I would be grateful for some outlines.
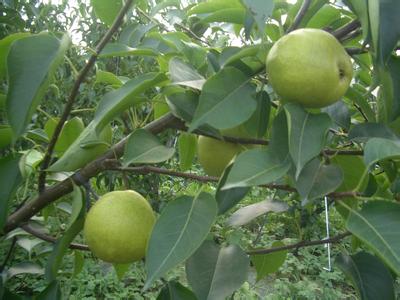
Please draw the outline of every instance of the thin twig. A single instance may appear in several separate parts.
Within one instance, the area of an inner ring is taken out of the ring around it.
[[[29,225],[26,224],[21,226],[22,229],[27,232],[38,238],[48,242],[54,243],[57,242],[58,239],[57,238],[46,234],[34,228]],[[86,245],[74,243],[69,244],[69,248],[73,249],[82,250],[89,250],[88,246]]]
[[[109,159],[111,160],[105,160],[102,162],[104,170],[111,170],[125,172],[132,172],[140,174],[146,174],[153,173],[183,178],[194,180],[202,182],[219,182],[219,177],[205,176],[189,173],[171,170],[164,168],[146,165],[142,166],[132,167],[121,167],[117,160]],[[277,184],[271,183],[269,184],[263,184],[258,186],[261,187],[271,189],[284,190],[290,192],[298,192],[295,188],[289,185]],[[357,192],[351,191],[346,191],[344,192],[333,192],[327,195],[329,197],[338,199],[350,197],[357,197],[361,195]]]
[[[304,0],[293,22],[287,31],[287,33],[288,33],[298,28],[307,11],[310,6],[311,2],[311,0]]]
[[[7,254],[4,260],[2,265],[0,267],[0,274],[1,274],[7,265],[11,258],[14,251],[15,246],[17,241],[17,238],[15,237],[13,237],[12,241]]]
[[[348,47],[350,48],[345,48],[346,52],[350,55],[352,56],[355,55],[363,54],[368,53],[368,50],[366,49],[354,47]]]
[[[352,21],[338,29],[336,31],[332,32],[332,35],[336,37],[339,41],[340,40],[345,36],[351,32],[357,29],[361,26],[361,24],[359,20],[354,20]]]
[[[299,248],[312,246],[324,244],[329,243],[337,243],[347,236],[351,235],[351,233],[347,231],[341,234],[340,234],[328,239],[317,240],[313,241],[301,241],[297,243],[289,245],[278,247],[263,249],[259,249],[249,250],[246,252],[250,255],[259,255],[272,253],[281,251],[286,250],[295,249],[295,251],[299,249]]]
[[[45,189],[46,174],[46,170],[49,166],[54,149],[56,143],[59,137],[62,128],[68,117],[69,116],[76,98],[79,92],[79,88],[81,84],[94,64],[98,56],[102,50],[122,23],[124,17],[131,5],[133,0],[127,0],[110,28],[106,33],[97,46],[95,51],[77,77],[67,102],[64,108],[64,110],[59,122],[58,122],[48,146],[41,165],[41,170],[39,176],[38,185],[39,193],[42,193]]]

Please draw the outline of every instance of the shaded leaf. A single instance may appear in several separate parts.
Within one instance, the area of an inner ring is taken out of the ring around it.
[[[174,148],[169,148],[161,144],[157,137],[152,134],[144,129],[137,129],[129,136],[126,144],[124,152],[123,165],[127,166],[132,163],[134,164],[143,163],[156,163],[164,161],[169,159],[173,156],[174,152]]]
[[[396,157],[400,156],[400,140],[396,141],[382,138],[373,138],[368,141],[364,147],[364,161],[368,168],[374,163],[378,161],[383,159]]]
[[[321,162],[318,158],[316,158],[306,164],[302,170],[296,182],[296,188],[303,200],[308,201],[325,196],[327,194],[334,191],[339,187],[343,180],[343,174],[342,170],[338,167],[334,165],[326,165]]]
[[[344,203],[340,202],[341,205],[347,209],[350,213],[346,223],[347,229],[359,239],[370,247],[396,274],[400,275],[400,204],[383,200],[381,201],[370,201],[366,203],[360,211],[353,209]]]
[[[366,182],[361,182],[364,180],[363,178],[367,171],[365,165],[361,156],[345,155],[337,155],[331,159],[332,163],[339,166],[341,168],[343,175],[343,180],[340,186],[335,190],[339,192],[350,191],[356,191],[359,187],[362,191],[364,186],[365,189]]]
[[[381,123],[365,123],[361,124],[358,124],[351,128],[349,132],[348,138],[357,142],[365,142],[372,138],[383,138],[393,140],[399,140],[398,136],[387,126]]]
[[[281,266],[282,266],[286,259],[288,251],[287,250],[279,251],[267,254],[257,255],[252,255],[251,260],[257,272],[257,281],[261,280],[261,279],[269,274],[277,272]],[[286,246],[282,241],[276,241],[272,243],[271,249],[272,248]]]
[[[348,106],[342,101],[338,101],[333,104],[329,106],[322,109],[321,110],[321,111],[326,112],[337,125],[343,128],[348,130],[350,126],[351,120],[350,112]],[[370,123],[366,123],[364,124],[368,124]]]
[[[220,249],[213,241],[206,240],[203,244],[186,262],[186,270],[187,278],[195,293],[199,300],[215,300],[224,299],[240,287],[247,278],[249,266],[249,259],[245,252],[236,245],[231,245]]]
[[[342,253],[335,260],[335,262],[343,272],[350,280],[355,288],[360,299],[365,300],[386,299],[388,300],[395,299],[395,294],[393,282],[393,279],[389,271],[381,261],[374,256],[366,252],[360,252],[352,256]]]
[[[153,229],[149,242],[146,257],[146,266],[147,278],[144,289],[149,288],[154,281],[170,269],[188,258],[202,243],[208,234],[216,216],[217,208],[215,201],[211,195],[206,193],[201,193],[194,198],[187,196],[182,196],[171,202],[167,206],[162,212]]]
[[[331,125],[331,120],[328,115],[324,113],[318,114],[312,114],[304,110],[301,106],[294,104],[286,104],[285,109],[288,123],[289,141],[289,151],[296,168],[296,179],[305,165],[305,164],[320,153],[324,145],[327,131]]]
[[[276,200],[264,200],[241,208],[231,215],[227,222],[231,226],[239,226],[244,225],[250,222],[256,218],[260,216],[269,212],[282,212],[287,211],[289,207],[285,202]]]
[[[231,128],[240,124],[249,119],[255,110],[257,105],[253,95],[255,92],[255,88],[250,82],[251,77],[249,77],[237,69],[228,66],[209,78],[204,85],[200,96],[200,100],[194,116],[192,122],[189,127],[189,131],[192,131],[201,125],[206,123],[220,130]]]
[[[266,22],[267,20],[271,15],[274,8],[274,2],[271,0],[243,0],[243,3],[247,8],[257,24],[259,32],[262,33],[265,31]]]
[[[22,181],[19,165],[20,156],[8,156],[0,159],[0,214],[0,232],[3,232],[3,228],[7,219],[9,208],[10,201],[13,197],[15,193],[17,188]]]
[[[179,166],[182,171],[185,171],[191,168],[194,158],[196,154],[197,143],[197,139],[196,135],[183,132],[181,132],[178,139],[179,159]]]
[[[256,186],[254,185],[266,184],[270,183],[280,178],[287,173],[290,167],[290,161],[287,159],[283,161],[276,157],[272,151],[261,149],[252,149],[239,154],[236,158],[232,168],[228,175],[226,182],[222,189],[225,190],[237,187]]]
[[[37,106],[42,99],[58,66],[62,61],[64,55],[70,44],[70,38],[66,35],[60,40],[49,34],[41,34],[27,37],[16,41],[11,45],[7,60],[8,72],[8,80],[9,84],[7,98],[7,112],[8,120],[15,134],[15,139],[23,134]]]
[[[227,8],[225,9],[219,10],[215,12],[210,14],[204,18],[203,17],[202,22],[208,23],[217,22],[222,22],[238,24],[244,24],[246,15],[246,10],[243,8]]]
[[[192,291],[182,285],[178,282],[174,281],[169,281],[163,288],[157,298],[157,300],[197,300],[196,296],[194,295]]]
[[[171,82],[175,84],[180,85],[191,87],[195,89],[201,90],[205,82],[205,78],[201,75],[191,66],[187,64],[177,57],[175,57],[170,60],[169,65],[169,75],[171,79]]]
[[[241,200],[246,196],[250,189],[249,187],[241,187],[222,190],[226,182],[229,173],[233,165],[229,165],[225,170],[218,184],[217,190],[215,195],[218,207],[218,214],[220,215],[226,212],[237,204]]]

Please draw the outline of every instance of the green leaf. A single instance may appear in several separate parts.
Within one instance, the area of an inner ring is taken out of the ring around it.
[[[50,282],[48,286],[38,295],[35,298],[35,299],[40,300],[60,300],[62,299],[62,295],[60,286],[58,281],[57,280],[53,280],[55,281]]]
[[[7,116],[16,138],[23,134],[37,106],[42,99],[59,64],[62,62],[64,55],[70,44],[70,38],[66,35],[60,40],[49,34],[40,34],[24,38],[16,41],[11,45],[7,60],[8,72],[8,81],[9,85],[7,97]]]
[[[349,132],[348,137],[351,140],[358,142],[366,142],[372,138],[380,138],[389,139],[394,141],[399,140],[398,136],[388,127],[384,124],[378,123],[364,123],[362,124],[358,124],[353,127]]]
[[[6,77],[7,73],[7,57],[12,43],[17,40],[24,38],[30,35],[30,33],[26,32],[20,32],[9,35],[1,40],[0,41],[0,78]]]
[[[89,162],[94,160],[108,150],[112,139],[112,131],[111,126],[105,126],[101,132],[97,135],[95,128],[95,124],[93,121],[87,125],[84,130],[74,142],[68,148],[61,158],[49,167],[48,171],[52,172],[69,171],[74,171],[84,166]]]
[[[264,33],[267,19],[272,15],[272,12],[274,8],[274,1],[270,0],[264,1],[266,0],[243,0],[243,3],[247,8],[257,24],[260,33]]]
[[[246,10],[243,8],[227,8],[225,9],[219,10],[215,12],[210,14],[204,18],[202,18],[202,22],[206,23],[221,22],[238,24],[243,25],[245,20],[246,14]]]
[[[231,245],[220,249],[213,241],[207,240],[203,244],[186,262],[186,270],[187,278],[195,293],[199,300],[217,300],[224,299],[232,294],[235,290],[239,288],[247,278],[249,267],[249,258],[242,249],[235,245]]]
[[[257,272],[257,281],[261,280],[261,279],[270,274],[278,271],[285,261],[287,256],[288,250],[279,251],[267,254],[257,255],[252,255],[251,260]],[[271,249],[272,248],[286,246],[282,241],[276,241],[272,243]]]
[[[357,88],[357,84],[355,84],[348,88],[348,89],[345,95],[346,99],[347,98],[359,106],[361,110],[369,122],[374,122],[376,119],[375,113],[373,109],[371,107],[369,103],[367,95],[367,91],[363,91]]]
[[[334,191],[339,187],[343,180],[343,174],[342,170],[338,167],[334,165],[326,165],[321,162],[317,157],[306,164],[302,170],[296,182],[296,188],[303,200],[307,202],[314,199],[322,197],[327,194]]]
[[[277,180],[287,173],[291,165],[288,159],[282,161],[271,151],[263,149],[255,149],[251,150],[248,150],[238,155],[236,158],[232,168],[228,175],[226,182],[222,189],[223,190],[239,187],[253,186],[263,184],[267,184]]]
[[[348,230],[367,245],[398,275],[400,274],[400,204],[394,202],[382,201],[370,201],[366,203],[360,211],[355,210],[342,202],[339,203],[350,211],[346,224]]]
[[[271,109],[271,103],[268,94],[264,90],[256,95],[257,109],[250,118],[250,119],[246,121],[243,125],[249,133],[251,137],[261,138],[265,135],[268,128],[270,111]]]
[[[10,144],[11,144],[13,139],[13,135],[12,128],[8,125],[0,125],[0,149],[4,148]]]
[[[122,0],[108,1],[110,0],[91,0],[91,6],[92,6],[97,17],[108,26],[111,26],[114,20],[117,16],[122,7]]]
[[[340,14],[340,10],[328,4],[325,4],[324,6],[319,9],[317,13],[313,15],[307,24],[307,27],[312,28],[316,28],[321,29],[328,26],[329,25],[334,21],[340,18],[341,12]]]
[[[82,120],[78,117],[73,117],[73,118],[64,123],[63,127],[57,140],[56,144],[54,148],[55,153],[59,156],[63,156],[62,155],[69,147],[79,136],[82,132],[84,130],[85,126]],[[53,135],[55,129],[59,121],[59,118],[50,118],[46,123],[44,127],[44,131],[45,131],[49,139],[51,139]]]
[[[127,166],[132,163],[134,164],[145,163],[157,163],[168,160],[173,156],[174,152],[174,148],[170,148],[165,146],[161,144],[157,137],[153,135],[149,132],[144,129],[137,129],[129,136],[127,142],[125,146],[123,162],[123,166]]]
[[[6,275],[8,279],[17,275],[22,274],[37,274],[41,275],[45,273],[44,272],[43,268],[39,265],[31,262],[21,262],[16,264],[15,264],[7,270],[7,274]]]
[[[170,60],[169,65],[169,75],[173,84],[186,86],[191,87],[195,89],[201,90],[205,82],[204,77],[199,74],[193,67],[187,64],[177,57],[175,57]]]
[[[194,158],[196,154],[197,143],[197,139],[196,135],[183,132],[181,132],[178,139],[179,164],[181,170],[184,171],[188,170],[191,168]]]
[[[174,281],[168,281],[166,285],[163,288],[157,298],[157,300],[197,300],[196,296],[194,295],[192,291],[182,285],[178,282]]]
[[[378,161],[388,158],[392,158],[400,156],[400,140],[396,141],[382,138],[372,138],[365,144],[364,149],[364,161],[368,168],[373,164]]]
[[[200,246],[208,234],[216,216],[217,210],[216,202],[210,194],[202,192],[194,198],[187,196],[182,196],[171,202],[167,206],[162,212],[153,229],[149,242],[146,257],[146,268],[147,278],[144,289],[149,288],[154,281],[166,272],[192,255],[195,250]]]
[[[375,52],[375,59],[380,65],[384,65],[393,51],[400,37],[400,21],[398,17],[400,13],[400,3],[396,0],[388,0],[384,1],[374,0],[368,0],[368,8],[372,39]]]
[[[79,250],[75,250],[74,253],[74,267],[73,276],[77,276],[83,269],[84,263],[84,257],[82,253],[83,252]]]
[[[370,34],[368,10],[368,0],[345,0],[345,2],[350,8],[357,16],[361,23],[362,27],[363,40],[367,40],[367,39]]]
[[[159,73],[147,73],[149,74],[140,75],[128,81],[120,88],[104,95],[101,100],[96,110],[95,116],[93,121],[96,127],[97,132],[101,131],[105,125],[110,123],[118,114],[133,105],[139,102],[137,97],[146,90],[155,86],[166,80],[166,75]]]
[[[68,229],[67,229],[62,237],[58,239],[50,256],[47,262],[45,275],[46,279],[49,283],[53,282],[57,277],[58,270],[61,266],[63,258],[69,248],[69,246],[74,239],[77,235],[82,229],[84,225],[85,217],[85,206],[83,203],[85,200],[84,196],[82,192],[78,186],[74,186],[74,191],[75,197],[80,197],[81,204],[81,209],[78,216]]]
[[[229,165],[224,172],[218,184],[217,190],[215,195],[218,207],[218,213],[219,215],[223,214],[233,207],[242,199],[246,196],[250,189],[249,187],[244,187],[234,188],[223,190],[222,189],[226,182],[227,177],[233,165]]]
[[[297,178],[305,164],[320,153],[325,143],[326,135],[329,128],[332,124],[331,120],[326,113],[316,114],[312,114],[304,110],[301,106],[294,104],[286,104],[285,109],[288,123],[289,141],[289,151],[296,168],[296,173],[295,177]]]
[[[178,0],[164,0],[156,5],[151,9],[150,16],[155,16],[159,11],[171,6],[177,8],[175,9],[180,9],[180,1]]]
[[[177,117],[189,122],[191,121],[195,112],[199,100],[199,96],[195,92],[188,90],[184,91],[179,88],[179,90],[172,92],[167,95],[166,101],[170,108],[172,113]]]
[[[285,202],[277,200],[265,200],[243,207],[239,209],[234,213],[230,216],[227,222],[230,226],[241,226],[246,224],[258,217],[269,212],[282,212],[287,211],[289,207]]]
[[[329,106],[322,109],[320,110],[323,112],[327,113],[336,124],[341,127],[348,130],[351,124],[351,117],[349,109],[347,105],[342,101],[338,101],[333,104]]]
[[[3,232],[3,228],[6,222],[9,209],[9,204],[15,193],[17,188],[20,184],[22,182],[22,178],[19,167],[20,156],[13,156],[9,155],[11,156],[4,157],[0,159],[0,215],[0,232]]]
[[[99,70],[97,70],[96,75],[96,80],[95,82],[96,84],[101,83],[112,85],[112,87],[117,88],[121,87],[123,84],[122,80],[119,78],[114,74],[110,72]]]
[[[188,131],[192,131],[201,125],[206,123],[220,130],[231,128],[236,126],[242,123],[251,117],[257,106],[257,104],[253,96],[255,93],[255,87],[250,82],[251,77],[249,77],[237,69],[228,66],[209,78],[204,85],[200,96],[200,100],[191,124]]]
[[[338,256],[335,260],[335,262],[343,272],[350,280],[355,288],[360,299],[365,300],[385,299],[389,300],[395,300],[395,293],[393,279],[389,271],[381,261],[374,256],[364,251],[350,256],[343,253]]]
[[[157,56],[159,53],[149,48],[134,48],[130,47],[127,45],[119,43],[108,43],[104,48],[99,55],[99,57],[112,57],[119,56],[117,57],[130,56]]]
[[[211,0],[206,2],[202,2],[194,6],[188,11],[188,15],[212,13],[216,11],[221,10],[228,8],[239,8],[243,7],[240,2],[239,0]]]
[[[367,171],[366,167],[361,156],[345,155],[337,155],[331,159],[332,164],[339,166],[342,171],[343,175],[343,179],[342,184],[335,190],[339,192],[350,191],[357,191],[358,189],[363,190],[362,186],[366,187],[365,186],[367,182],[363,183],[364,178],[363,178]]]

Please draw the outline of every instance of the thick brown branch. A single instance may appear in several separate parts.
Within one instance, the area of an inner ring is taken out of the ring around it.
[[[104,155],[90,163],[67,179],[47,189],[40,195],[24,204],[20,209],[10,215],[4,228],[4,232],[6,233],[18,227],[23,222],[28,220],[46,206],[63,196],[71,192],[73,188],[73,181],[78,185],[82,184],[82,179],[88,179],[95,176],[99,173],[104,170],[103,163],[104,159],[110,159],[119,157],[123,154],[124,148],[127,138],[125,138],[115,145]],[[143,128],[154,134],[158,134],[178,120],[171,114],[167,114],[161,118],[153,121]]]
[[[272,253],[280,251],[285,250],[295,249],[296,250],[303,247],[306,247],[318,245],[329,243],[337,243],[344,238],[352,234],[348,231],[341,234],[335,236],[331,238],[327,239],[311,241],[301,241],[297,243],[289,245],[278,247],[263,249],[248,250],[247,253],[250,255],[259,255]]]
[[[361,26],[361,24],[359,20],[354,20],[352,21],[338,29],[332,33],[338,40],[340,40],[348,34],[353,31],[357,29]]]
[[[78,96],[79,88],[81,84],[94,64],[99,54],[105,46],[122,23],[124,17],[132,3],[133,0],[127,0],[110,28],[106,33],[97,46],[94,54],[90,58],[85,66],[81,71],[76,79],[66,104],[64,108],[63,113],[55,129],[52,137],[49,143],[41,165],[41,171],[39,175],[38,186],[40,194],[45,190],[46,170],[49,166],[54,148],[57,141],[61,132],[61,130],[68,117],[69,116],[76,98]]]
[[[311,0],[304,0],[293,22],[287,31],[287,33],[288,33],[298,28],[308,9],[311,3]]]

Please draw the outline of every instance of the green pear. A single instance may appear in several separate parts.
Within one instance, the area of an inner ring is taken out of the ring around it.
[[[147,245],[155,220],[155,215],[150,205],[144,197],[138,193],[132,190],[126,190],[124,191],[115,191],[107,193],[100,198],[89,211],[86,217],[84,228],[84,235],[87,243],[90,249],[96,256],[105,261],[112,263],[129,263],[140,260],[145,256]]]
[[[271,49],[267,57],[266,66],[270,82],[274,90],[281,98],[283,102],[291,102],[298,103],[308,108],[321,108],[332,104],[337,101],[344,95],[348,88],[353,74],[352,64],[349,56],[343,47],[335,37],[328,32],[318,29],[311,29],[308,28],[296,30],[284,36],[277,41]]]

